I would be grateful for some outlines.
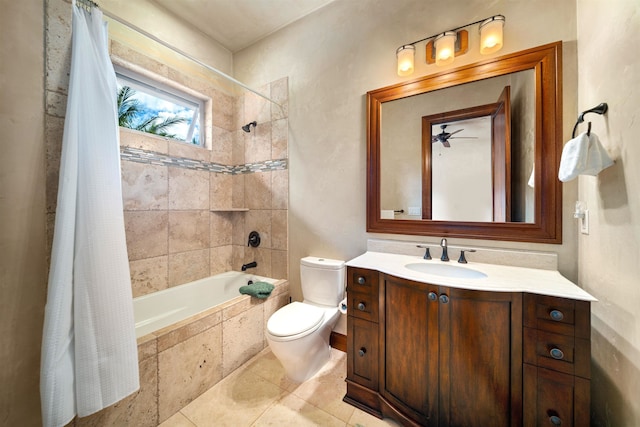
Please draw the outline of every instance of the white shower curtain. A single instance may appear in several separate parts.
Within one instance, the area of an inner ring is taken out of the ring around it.
[[[43,336],[41,367],[41,395],[44,426],[63,426],[77,416],[84,416],[94,413],[122,399],[139,388],[138,365],[130,279],[124,228],[119,151],[119,140],[116,99],[117,91],[116,77],[108,55],[107,29],[100,10],[94,7],[90,13],[73,4],[72,53],[70,80],[62,150],[57,207]]]

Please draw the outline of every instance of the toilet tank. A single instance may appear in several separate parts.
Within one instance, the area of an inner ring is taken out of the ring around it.
[[[344,296],[346,269],[344,261],[324,258],[312,257],[306,257],[301,259],[300,269],[301,279],[301,284],[304,301],[328,306],[337,307]]]

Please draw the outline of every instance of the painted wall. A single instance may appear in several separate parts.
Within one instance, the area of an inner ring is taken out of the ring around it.
[[[395,50],[400,45],[498,13],[506,15],[505,42],[501,55],[559,40],[563,41],[564,136],[569,137],[576,110],[576,52],[575,2],[547,0],[533,2],[440,0],[425,2],[421,0],[374,0],[352,1],[338,0],[234,55],[235,78],[250,84],[268,81],[288,75],[290,87],[289,143],[290,151],[290,277],[293,297],[300,299],[299,276],[299,258],[309,255],[349,259],[365,251],[368,237],[384,237],[436,242],[438,238],[367,234],[365,213],[366,123],[366,91],[403,81],[396,74]],[[571,279],[577,279],[577,248],[576,225],[571,214],[577,194],[577,182],[564,185],[563,245],[551,245],[451,239],[452,244],[479,245],[551,251],[559,253],[561,272]],[[470,52],[456,59],[451,68],[484,59],[479,53],[477,26],[469,31]],[[442,70],[424,62],[424,43],[417,47],[416,72],[409,79]]]
[[[640,27],[640,3],[636,0],[619,0],[604,2],[593,0],[577,0],[579,77],[579,110],[583,111],[604,102],[608,102],[609,110],[606,116],[588,114],[585,118],[593,123],[592,131],[596,133],[616,163],[596,177],[580,177],[579,192],[580,200],[585,201],[589,210],[589,235],[579,235],[579,283],[588,291],[598,298],[599,302],[592,304],[592,426],[640,426],[640,256],[640,144],[638,138],[640,131],[640,59],[637,54],[640,50],[640,41],[637,32]],[[612,31],[597,30],[610,27]],[[579,130],[587,130],[583,124]]]
[[[44,162],[45,156],[43,111],[44,107],[43,84],[44,72],[43,29],[43,1],[3,2],[0,17],[0,90],[3,99],[0,105],[0,126],[2,130],[2,142],[0,146],[0,335],[3,341],[0,350],[0,425],[41,425],[38,389],[39,379],[40,350],[46,283],[45,183]]]

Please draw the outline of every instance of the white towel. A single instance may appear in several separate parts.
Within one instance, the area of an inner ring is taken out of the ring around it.
[[[565,182],[569,181],[575,178],[579,175],[596,175],[609,166],[613,165],[613,161],[602,146],[596,134],[591,132],[590,136],[585,132],[566,143],[562,153],[558,177],[560,181]]]

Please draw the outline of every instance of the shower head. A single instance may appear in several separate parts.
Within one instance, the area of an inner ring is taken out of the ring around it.
[[[254,121],[242,126],[242,130],[248,133],[249,133],[251,129],[251,125],[253,125],[255,127],[257,126],[257,122],[255,121]]]

